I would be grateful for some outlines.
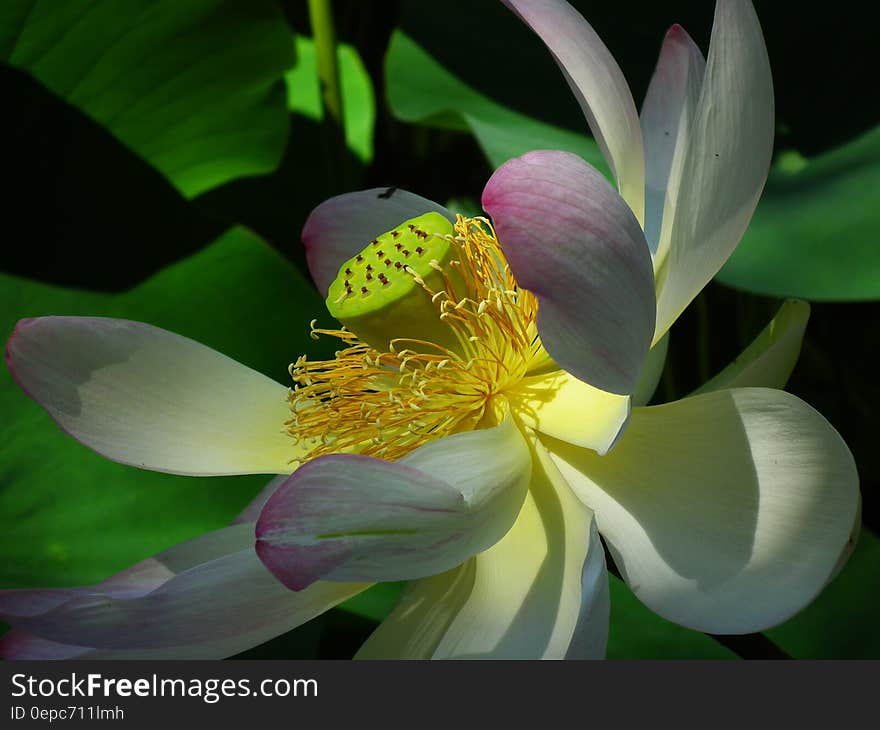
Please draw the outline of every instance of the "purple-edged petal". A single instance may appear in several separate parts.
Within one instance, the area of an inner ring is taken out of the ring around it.
[[[322,583],[297,594],[286,589],[265,569],[253,550],[253,523],[226,528],[178,545],[96,586],[60,590],[20,590],[0,592],[0,617],[14,627],[0,647],[7,658],[35,658],[54,655],[58,658],[162,658],[166,657],[219,658],[242,651],[302,624],[337,603],[368,587],[364,584]],[[46,595],[56,597],[62,593],[65,599],[35,614],[33,606]]]
[[[326,295],[330,285],[336,277],[342,264],[366,246],[370,240],[394,228],[404,221],[431,211],[439,212],[454,222],[455,216],[444,207],[418,195],[395,188],[373,188],[330,198],[315,208],[307,220],[302,232],[308,266],[314,282],[322,294]]]
[[[143,468],[181,474],[289,473],[302,453],[284,431],[284,422],[289,419],[288,388],[200,343],[147,324],[123,320],[86,317],[45,317],[20,321],[6,346],[6,361],[15,380],[24,391],[45,408],[62,429],[87,446],[115,461]]]
[[[654,282],[651,255],[640,227],[626,203],[595,169],[573,154],[555,151],[536,151],[507,162],[492,175],[483,192],[482,205],[491,216],[500,242],[518,283],[540,299],[537,323],[543,345],[558,365],[589,384],[612,393],[631,394],[651,344],[655,313]]]
[[[645,194],[646,198],[645,227],[646,237],[652,252],[657,252],[665,201],[675,202],[680,181],[681,165],[688,142],[702,86],[706,63],[700,50],[681,26],[675,24],[668,31],[662,45],[658,62],[651,80],[641,112],[641,121],[645,158]]]
[[[82,595],[84,591],[94,593],[113,598],[133,598],[145,595],[174,576],[174,570],[158,559],[150,558],[112,576],[96,586],[85,588],[18,589],[0,590],[0,616],[20,618],[41,616],[57,608]],[[198,563],[198,557],[194,556],[194,560]]]
[[[93,658],[89,655],[94,651],[89,647],[74,646],[51,641],[29,633],[12,628],[0,637],[0,657],[6,660],[51,660],[82,659]]]
[[[528,486],[531,459],[522,436],[509,415],[500,426],[454,435],[426,444],[395,463],[360,455],[332,455],[313,459],[298,470],[268,501],[257,524],[257,552],[271,571],[287,586],[298,591],[318,580],[397,580],[422,577],[446,571],[496,543],[512,525],[522,505]]]
[[[578,501],[540,444],[536,444],[530,492],[513,527],[497,544],[452,571],[413,582],[393,611],[360,649],[356,658],[460,659],[469,658],[509,659],[562,658],[603,658],[608,635],[609,597],[604,555],[591,511]]]
[[[644,209],[644,167],[641,131],[635,105],[625,78],[610,52],[582,15],[564,0],[503,0],[542,40],[555,58],[581,107],[593,134],[616,177],[621,194],[641,223]]]
[[[286,619],[268,623],[254,631],[226,636],[221,634],[215,640],[201,643],[185,643],[169,646],[102,649],[64,644],[50,641],[24,631],[13,629],[0,638],[0,656],[10,660],[80,659],[85,660],[140,660],[221,659],[235,655],[271,640],[300,624],[289,625]]]
[[[745,231],[763,188],[770,165],[774,133],[774,104],[771,72],[760,25],[749,0],[718,0],[703,85],[687,138],[686,148],[676,155],[682,157],[680,164],[676,161],[672,173],[677,180],[677,190],[668,190],[655,266],[658,288],[656,340],[660,338],[689,303],[727,260]]]
[[[646,605],[669,620],[701,631],[724,634],[749,633],[781,623],[812,601],[838,567],[840,556],[848,550],[859,503],[858,477],[853,457],[837,432],[818,412],[788,392],[764,388],[744,388],[709,393],[658,406],[634,409],[629,427],[616,447],[604,457],[557,441],[547,444],[561,472],[580,498],[594,510],[598,526],[629,586]]]

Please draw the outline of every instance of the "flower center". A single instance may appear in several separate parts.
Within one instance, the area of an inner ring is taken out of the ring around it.
[[[310,362],[304,355],[289,367],[295,385],[289,394],[291,417],[286,426],[293,439],[311,446],[308,459],[328,453],[356,452],[394,460],[427,442],[456,432],[494,425],[501,421],[503,394],[547,358],[536,331],[537,299],[517,286],[493,230],[487,219],[458,217],[454,226],[435,212],[410,220],[369,243],[361,253],[344,263],[326,298],[329,311],[346,326],[337,330],[312,328],[312,336],[328,335],[340,339],[345,346],[333,360]]]

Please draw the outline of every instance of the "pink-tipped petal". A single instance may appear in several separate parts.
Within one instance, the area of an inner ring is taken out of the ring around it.
[[[681,165],[688,142],[705,72],[705,59],[697,46],[681,26],[675,24],[668,31],[662,45],[658,62],[651,80],[641,112],[641,125],[643,136],[645,159],[646,192],[645,233],[652,252],[656,252],[658,247],[665,201],[670,199],[670,205],[674,205],[680,180]],[[673,173],[674,162],[678,162]]]
[[[256,551],[263,564],[291,590],[300,591],[304,590],[326,576],[330,576],[334,570],[343,566],[347,560],[351,558],[357,548],[356,539],[352,537],[303,545],[263,540],[257,542]]]
[[[322,294],[326,295],[330,285],[337,276],[341,264],[356,254],[372,239],[392,229],[404,221],[431,211],[439,212],[454,222],[455,216],[444,207],[418,195],[395,188],[375,188],[341,195],[326,200],[313,210],[306,222],[301,235],[306,251],[307,262],[314,282]]]
[[[750,0],[718,0],[703,84],[687,137],[686,148],[676,153],[669,183],[655,265],[658,288],[656,342],[664,334],[683,310],[718,271],[733,251],[745,231],[762,191],[770,165],[774,135],[774,99],[770,66],[759,22]]]
[[[152,591],[174,576],[174,570],[155,558],[149,558],[109,578],[93,587],[85,588],[8,589],[0,591],[0,615],[8,619],[18,619],[43,615],[81,596],[86,592],[114,598],[134,598],[142,596]]]
[[[491,216],[502,247],[518,283],[539,297],[538,328],[544,346],[559,366],[597,388],[619,394],[632,393],[651,343],[655,312],[654,283],[650,252],[641,229],[628,206],[599,173],[574,154],[555,151],[535,151],[508,162],[493,174],[483,192],[482,205]]]
[[[6,347],[6,362],[17,384],[52,416],[63,430],[82,443],[112,460],[146,469],[183,474],[289,473],[299,452],[283,429],[289,414],[286,387],[220,353],[190,339],[144,323],[107,318],[54,316],[20,321]]]
[[[317,580],[397,580],[422,577],[447,570],[496,543],[513,524],[527,490],[531,462],[527,446],[510,416],[500,426],[451,436],[426,444],[394,463],[360,455],[330,455],[307,462],[284,483],[267,502],[257,524],[257,553],[274,575],[292,590],[302,590]]]
[[[46,590],[0,592],[0,618],[13,626],[13,630],[0,647],[7,658],[28,658],[55,653],[57,659],[78,656],[85,658],[157,658],[180,657],[219,658],[244,650],[298,626],[337,603],[366,588],[365,584],[322,583],[297,594],[286,589],[266,570],[253,551],[253,522],[218,530],[172,548],[96,586],[64,590],[66,601],[46,603],[42,613],[33,612],[34,602],[27,604],[26,595],[45,596]]]
[[[604,553],[591,511],[580,502],[559,473],[540,444],[533,442],[533,467],[529,493],[514,525],[498,543],[455,569],[411,583],[394,610],[360,649],[356,658],[375,659],[521,659],[604,658],[608,632],[609,598]]]
[[[542,40],[555,58],[581,107],[593,134],[616,177],[621,194],[641,223],[644,213],[644,167],[641,131],[635,105],[626,80],[610,52],[583,16],[564,0],[503,0]]]
[[[7,660],[54,660],[85,659],[90,658],[89,654],[93,651],[91,647],[84,647],[69,645],[51,641],[18,629],[11,629],[0,637],[0,656]]]
[[[14,589],[0,590],[0,615],[22,617],[40,615],[64,603],[75,595],[75,589],[68,589],[60,588],[56,589],[24,590]]]

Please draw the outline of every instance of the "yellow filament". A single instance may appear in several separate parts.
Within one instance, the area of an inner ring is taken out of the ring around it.
[[[289,367],[295,384],[289,395],[291,416],[285,427],[296,441],[314,445],[308,458],[330,453],[356,452],[394,460],[427,442],[446,435],[496,423],[499,411],[496,398],[518,382],[532,365],[546,356],[536,334],[537,299],[517,286],[490,223],[486,219],[458,217],[449,240],[456,248],[446,267],[434,266],[443,276],[444,288],[435,291],[417,277],[440,322],[449,327],[459,345],[451,350],[426,340],[392,339],[387,352],[379,352],[346,329],[319,329],[312,322],[312,336],[332,336],[346,345],[333,360],[311,362],[304,355]]]

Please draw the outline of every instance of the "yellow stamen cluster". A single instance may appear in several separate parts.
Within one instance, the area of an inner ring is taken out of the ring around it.
[[[457,347],[449,348],[427,341],[389,337],[390,349],[383,353],[360,341],[354,331],[312,328],[312,336],[330,335],[346,344],[333,360],[311,362],[304,355],[289,367],[295,385],[289,396],[291,416],[285,427],[295,440],[311,447],[308,459],[328,453],[354,452],[395,460],[428,441],[454,433],[497,423],[500,411],[496,397],[518,382],[530,367],[546,356],[536,334],[537,299],[517,286],[490,223],[486,219],[458,217],[449,239],[456,250],[445,266],[433,261],[431,266],[442,275],[443,288],[433,289],[419,276],[412,274],[434,306],[435,317],[453,333]]]

